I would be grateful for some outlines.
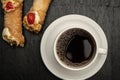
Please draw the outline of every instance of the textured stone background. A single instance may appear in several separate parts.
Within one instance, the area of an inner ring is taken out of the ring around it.
[[[23,33],[25,37],[26,41],[25,47],[23,48],[11,47],[1,38],[2,34],[3,24],[3,11],[0,3],[0,80],[60,80],[60,79],[51,74],[47,69],[43,63],[41,57],[39,49],[41,39],[44,32],[50,23],[54,21],[56,19],[62,16],[69,14],[79,14],[87,16],[91,18],[97,22],[102,28],[106,34],[108,40],[109,46],[109,50],[107,59],[104,65],[100,71],[97,74],[87,80],[120,80],[120,75],[119,77],[120,69],[120,0],[52,0],[52,2],[49,8],[46,18],[45,23],[41,32],[37,35],[31,33],[23,28]],[[32,0],[24,0],[23,17],[29,9],[32,4]]]

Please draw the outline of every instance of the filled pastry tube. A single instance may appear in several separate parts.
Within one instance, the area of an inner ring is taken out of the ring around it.
[[[24,36],[22,34],[22,6],[23,0],[1,0],[3,6],[4,12],[4,27],[2,35],[3,39],[8,42],[11,46],[14,45],[23,47],[24,45]]]
[[[47,11],[50,4],[51,0],[33,0],[33,4],[30,10],[26,15],[23,20],[24,27],[30,31],[37,33],[41,30],[42,26],[43,25],[46,14]]]

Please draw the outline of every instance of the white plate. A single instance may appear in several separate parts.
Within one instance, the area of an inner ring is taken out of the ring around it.
[[[103,31],[97,23],[91,19],[87,17],[81,15],[77,15],[73,14],[74,15],[70,15],[64,16],[56,20],[52,23],[51,24],[46,30],[42,38],[41,45],[40,44],[41,48],[41,55],[44,63],[50,72],[54,74],[56,76],[62,79],[69,80],[81,80],[86,79],[92,76],[100,70],[100,69],[103,65],[106,59],[107,55],[99,55],[97,58],[96,62],[92,63],[94,64],[89,67],[89,68],[82,70],[77,71],[73,71],[66,69],[59,64],[56,60],[54,56],[53,49],[54,42],[56,37],[59,33],[61,31],[65,28],[68,27],[73,26],[77,26],[78,28],[80,24],[81,25],[85,28],[88,28],[89,30],[94,32],[97,38],[99,43],[99,47],[101,47],[107,49],[108,49],[108,45],[107,42],[106,37]]]

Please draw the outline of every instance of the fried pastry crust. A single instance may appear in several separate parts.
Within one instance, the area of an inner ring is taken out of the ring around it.
[[[3,7],[4,11],[4,27],[2,35],[3,39],[8,42],[11,46],[14,45],[23,47],[24,45],[24,36],[22,34],[22,0],[1,0],[2,2]],[[5,10],[7,9],[5,9],[7,4],[9,3],[10,2],[12,3],[7,7],[9,8],[10,6],[10,9]],[[11,9],[11,4],[13,6]]]
[[[26,15],[23,20],[23,24],[25,28],[32,32],[38,33],[38,31],[39,33],[41,29],[44,22],[44,21],[46,14],[47,11],[50,4],[51,0],[33,0],[33,5],[30,10]]]

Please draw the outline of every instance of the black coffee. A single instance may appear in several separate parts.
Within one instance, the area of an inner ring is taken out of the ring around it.
[[[88,64],[93,58],[95,54],[96,50],[96,46],[95,41],[91,34],[84,30],[76,28],[72,28],[74,29],[70,29],[63,33],[58,40],[57,45],[57,51],[58,55],[61,60],[61,61],[70,66],[81,66],[81,65],[83,66]]]

